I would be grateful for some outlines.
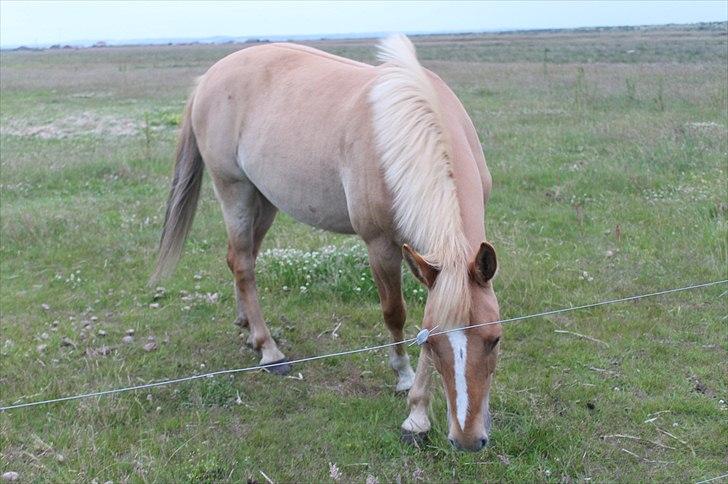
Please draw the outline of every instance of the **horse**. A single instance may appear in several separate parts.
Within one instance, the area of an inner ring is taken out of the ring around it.
[[[499,321],[499,306],[491,283],[497,268],[496,254],[485,233],[485,209],[493,184],[475,128],[462,104],[442,79],[419,63],[413,43],[401,33],[380,41],[377,66],[363,63],[290,42],[247,47],[218,61],[198,80],[186,104],[153,282],[172,274],[194,218],[205,166],[211,177],[216,197],[220,203],[228,237],[227,263],[233,275],[237,306],[237,324],[250,329],[248,341],[261,355],[260,363],[274,373],[284,374],[291,369],[265,324],[256,293],[255,263],[262,242],[279,209],[301,223],[333,232],[358,235],[366,245],[371,271],[378,290],[383,318],[395,345],[390,348],[389,363],[397,375],[396,392],[407,392],[409,414],[400,427],[405,440],[417,442],[432,428],[428,415],[433,365],[442,377],[447,402],[448,438],[456,448],[475,451],[488,444],[490,426],[489,397],[502,329],[497,323],[464,330],[472,324]],[[404,343],[405,306],[401,289],[402,259],[427,290],[422,329],[434,330],[423,347],[414,373]]]

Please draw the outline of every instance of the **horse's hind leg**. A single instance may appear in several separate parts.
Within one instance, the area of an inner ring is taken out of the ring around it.
[[[261,352],[260,364],[265,365],[285,361],[285,356],[277,347],[264,321],[258,301],[255,279],[255,263],[260,245],[277,212],[276,208],[246,179],[233,179],[213,176],[217,196],[221,204],[229,239],[227,261],[229,267],[234,276],[238,306],[238,316],[248,323],[250,330],[249,341],[255,349]],[[290,372],[290,365],[285,364],[271,367],[269,371],[280,374]]]
[[[256,261],[259,253],[260,246],[268,230],[274,221],[277,209],[268,203],[270,207],[266,207],[265,211],[259,216],[255,218],[253,238],[253,256]],[[238,286],[237,281],[233,280],[233,289],[235,296],[237,308],[237,315],[234,323],[242,328],[249,328],[249,322],[246,313],[244,303],[238,290]],[[229,241],[228,246],[228,258],[233,257],[235,252],[231,243]],[[252,334],[247,344],[253,345],[252,338]]]
[[[375,282],[378,288],[384,319],[394,342],[402,341],[404,337],[403,329],[406,317],[406,312],[401,290],[401,268],[402,254],[400,248],[389,240],[379,239],[367,242],[370,264]],[[408,355],[404,343],[390,347],[389,363],[398,376],[396,391],[401,392],[409,390],[414,380],[414,373],[411,367]]]
[[[237,311],[237,315],[234,324],[242,328],[248,328],[249,324],[248,319],[246,315],[244,305],[240,297],[239,293],[237,289],[237,282],[233,280],[233,290],[235,295]],[[230,255],[232,245],[228,244],[228,252]]]

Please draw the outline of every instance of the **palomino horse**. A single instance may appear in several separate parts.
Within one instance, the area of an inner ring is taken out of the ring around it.
[[[227,260],[236,286],[238,324],[251,328],[249,342],[262,353],[261,363],[277,374],[290,370],[264,322],[256,294],[255,263],[262,241],[279,209],[308,225],[335,232],[356,234],[365,241],[386,324],[395,342],[404,340],[405,306],[401,292],[401,262],[403,257],[416,277],[429,289],[422,327],[443,330],[499,320],[499,307],[490,281],[496,272],[495,251],[485,240],[484,213],[492,182],[474,126],[456,96],[438,76],[420,66],[410,40],[401,35],[388,38],[380,46],[381,66],[368,65],[303,46],[282,43],[251,47],[231,54],[214,65],[201,77],[187,104],[154,279],[170,274],[179,258],[195,212],[204,166],[209,170],[229,236]],[[449,439],[457,447],[476,451],[487,444],[490,418],[487,401],[502,327],[496,324],[431,336],[421,351],[416,374],[412,370],[404,344],[391,347],[390,364],[398,376],[397,391],[408,390],[409,415],[402,425],[404,435],[414,439],[430,429],[428,413],[432,364],[442,376],[448,405]]]

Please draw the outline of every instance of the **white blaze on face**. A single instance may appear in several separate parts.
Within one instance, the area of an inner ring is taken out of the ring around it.
[[[456,396],[454,404],[457,417],[461,429],[464,429],[469,404],[468,399],[467,383],[465,374],[466,370],[467,354],[467,338],[463,331],[455,331],[447,334],[453,353],[455,386]]]

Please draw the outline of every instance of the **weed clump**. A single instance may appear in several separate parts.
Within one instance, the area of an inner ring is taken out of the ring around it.
[[[317,250],[307,251],[293,248],[281,249],[269,249],[262,253],[259,259],[259,284],[264,291],[270,289],[276,291],[280,288],[288,292],[329,297],[332,293],[344,300],[378,300],[378,293],[370,272],[367,252],[363,245],[356,244],[338,247],[330,244]],[[403,290],[407,301],[425,302],[425,289],[420,286],[408,272],[403,279]]]

